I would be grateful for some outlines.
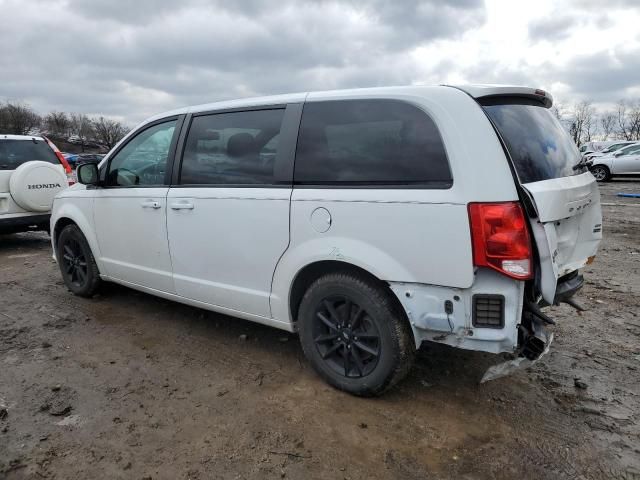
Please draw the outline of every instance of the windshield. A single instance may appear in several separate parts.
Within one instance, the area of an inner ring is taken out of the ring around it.
[[[522,184],[581,174],[586,171],[586,167],[573,168],[581,161],[580,153],[568,134],[553,115],[550,110],[538,103],[521,99],[493,98],[482,102],[485,111],[494,124],[501,136],[511,157],[519,179]]]
[[[26,162],[36,160],[44,161],[50,163],[59,164],[59,161],[54,152],[43,140],[24,140],[0,139],[0,170],[13,170]]]

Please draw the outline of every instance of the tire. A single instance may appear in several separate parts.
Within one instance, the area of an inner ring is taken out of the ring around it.
[[[373,396],[380,395],[403,379],[411,368],[416,351],[412,333],[406,318],[389,292],[379,283],[364,276],[350,273],[332,273],[319,278],[308,288],[301,301],[298,316],[300,339],[304,353],[314,369],[325,381],[336,388],[358,396]]]
[[[99,272],[97,265],[88,243],[81,231],[76,225],[67,225],[60,234],[57,241],[57,257],[64,283],[70,291],[76,295],[84,297],[91,297],[96,293],[101,283]]]
[[[597,165],[593,167],[592,166],[591,171],[592,173],[598,182],[604,182],[608,181],[611,177],[610,171],[609,170],[606,166],[602,165]]]

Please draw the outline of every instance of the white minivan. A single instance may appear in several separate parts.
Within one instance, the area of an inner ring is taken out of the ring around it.
[[[539,309],[565,301],[576,306],[572,296],[584,284],[579,269],[592,262],[602,235],[599,192],[594,177],[588,172],[575,145],[551,113],[552,97],[544,91],[522,87],[470,86],[410,86],[296,94],[223,102],[181,109],[149,118],[122,140],[99,165],[87,164],[78,167],[78,184],[56,196],[51,223],[53,249],[67,287],[76,295],[91,296],[103,281],[113,281],[164,298],[299,333],[302,348],[315,370],[331,385],[357,395],[377,395],[395,384],[408,372],[417,348],[424,342],[435,342],[460,348],[495,353],[510,352],[534,362],[547,348],[551,337],[544,326],[554,321]]]

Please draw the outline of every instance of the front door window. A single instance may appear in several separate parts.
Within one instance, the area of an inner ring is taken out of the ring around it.
[[[128,187],[143,186],[160,186],[165,184],[166,166],[172,139],[176,124],[176,119],[152,126],[141,132],[135,137],[111,159],[106,179],[106,186]]]

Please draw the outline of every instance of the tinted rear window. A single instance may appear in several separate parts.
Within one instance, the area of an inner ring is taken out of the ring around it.
[[[43,140],[22,140],[0,139],[0,169],[5,170],[13,170],[28,161],[39,160],[59,165],[59,161],[52,149]]]
[[[296,183],[312,185],[334,184],[376,186],[381,185],[422,185],[433,188],[447,188],[451,186],[452,179],[443,143],[436,126],[428,115],[416,107],[403,102],[391,100],[346,100],[307,103],[304,107],[297,148],[294,179]]]
[[[550,110],[535,102],[528,103],[522,100],[509,101],[504,99],[493,99],[482,103],[485,111],[493,122],[505,143],[521,183],[529,183],[580,174],[587,170],[583,168],[572,169],[582,159],[578,149],[568,134],[553,115]]]

